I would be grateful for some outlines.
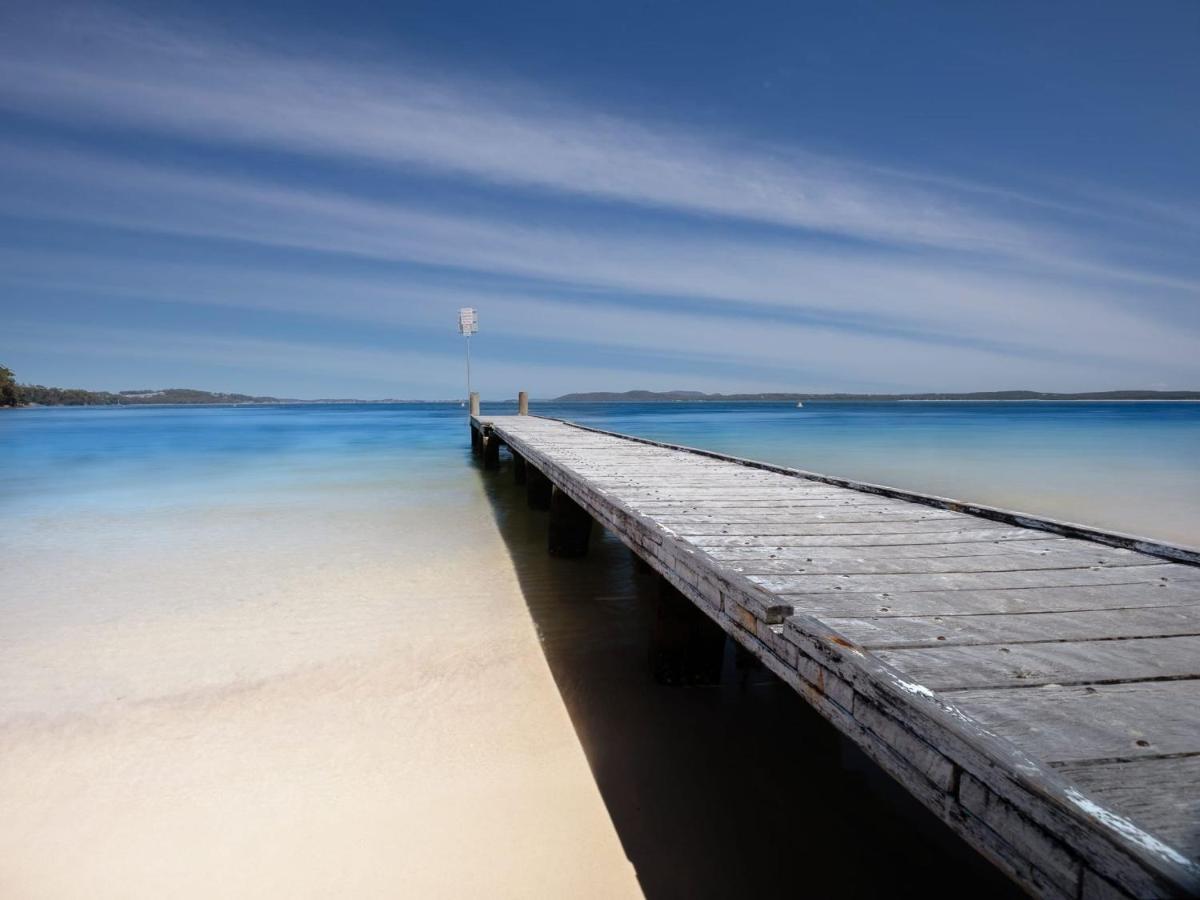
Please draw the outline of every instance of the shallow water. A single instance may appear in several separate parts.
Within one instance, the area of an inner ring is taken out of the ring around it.
[[[424,894],[489,894],[628,893],[623,859],[632,861],[639,888],[651,897],[791,894],[797,866],[818,865],[814,890],[856,896],[924,894],[931,869],[979,885],[974,893],[1005,893],[1007,886],[765,672],[737,667],[730,649],[720,688],[672,689],[653,684],[644,665],[656,586],[612,537],[600,537],[587,560],[552,560],[544,553],[545,515],[527,510],[507,471],[482,473],[469,455],[463,410],[448,405],[18,410],[0,415],[0,622],[0,891],[66,896],[389,894],[401,883]],[[599,404],[538,410],[639,434],[1200,544],[1200,404],[830,404],[811,407]]]
[[[560,896],[583,880],[585,897],[634,896],[638,887],[555,685],[457,417],[449,410],[24,410],[1,418],[4,528],[0,575],[0,897],[97,897]]]

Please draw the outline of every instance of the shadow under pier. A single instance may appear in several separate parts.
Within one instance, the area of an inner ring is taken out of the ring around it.
[[[674,688],[654,681],[647,656],[658,613],[660,576],[635,562],[633,555],[614,535],[594,525],[587,556],[571,560],[547,554],[547,512],[528,509],[524,485],[515,483],[512,457],[504,450],[489,470],[474,462],[505,542],[548,663],[620,840],[648,898],[925,896],[946,888],[980,897],[1020,896],[1012,885],[837,732],[785,684],[756,663],[746,664],[727,640],[718,685]]]

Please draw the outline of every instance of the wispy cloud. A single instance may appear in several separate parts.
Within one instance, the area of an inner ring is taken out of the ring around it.
[[[8,256],[0,290],[84,291],[157,303],[177,302],[384,323],[416,330],[434,328],[458,302],[487,307],[493,333],[551,344],[582,333],[588,345],[678,361],[681,382],[694,383],[707,364],[741,369],[739,385],[791,370],[836,381],[912,387],[1113,385],[1200,379],[1193,319],[1170,314],[1200,298],[1195,261],[1177,253],[1167,271],[1143,270],[1121,261],[1081,220],[1091,216],[1160,225],[1179,212],[1174,206],[1027,196],[1013,189],[816,154],[593,110],[529,86],[461,74],[448,78],[419,65],[363,63],[325,48],[281,51],[206,32],[77,9],[19,21],[0,37],[0,109],[106,136],[107,151],[34,136],[0,145],[0,213],[133,235],[105,260],[57,245]],[[229,245],[304,253],[321,262],[310,275],[221,257]],[[254,148],[314,162],[302,171],[224,159],[230,148]],[[181,261],[173,266],[130,250],[139,235],[169,237]],[[129,153],[130,142],[149,135],[175,143]],[[423,180],[455,188],[451,202],[416,187]],[[663,366],[638,369],[661,386]]]
[[[1058,262],[1086,252],[1067,230],[988,211],[978,201],[998,197],[1018,208],[1054,206],[1047,199],[955,178],[906,171],[690,129],[680,125],[649,125],[628,117],[580,107],[569,99],[524,84],[434,73],[411,62],[351,63],[313,45],[289,53],[228,39],[191,21],[173,29],[96,8],[63,13],[9,32],[0,63],[0,103],[28,113],[177,135],[200,141],[254,145],[286,151],[371,161],[385,167],[416,168],[484,181],[708,215],[741,218],[873,241],[995,253]]]
[[[244,241],[383,260],[456,268],[586,288],[638,292],[652,306],[656,295],[785,306],[818,314],[858,317],[864,329],[881,324],[927,335],[930,340],[1003,341],[1021,347],[1061,353],[1065,342],[1104,358],[1155,360],[1188,340],[1168,323],[1149,321],[1122,308],[1115,295],[1007,273],[984,273],[948,263],[811,248],[794,242],[674,233],[520,225],[510,220],[460,215],[337,194],[121,162],[94,155],[42,152],[0,152],[9,178],[9,207],[40,215],[184,235]]]

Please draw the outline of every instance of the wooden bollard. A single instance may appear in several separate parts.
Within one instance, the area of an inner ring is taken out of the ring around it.
[[[480,401],[478,392],[471,392],[469,397],[470,411],[470,416],[478,416],[480,413]]]
[[[660,577],[657,613],[650,648],[650,664],[653,678],[661,684],[678,685],[718,684],[721,678],[726,636],[723,630],[664,578]]]
[[[528,394],[524,391],[520,391],[518,397],[518,414],[523,416],[528,415]]]
[[[525,458],[510,447],[510,451],[512,455],[514,480],[515,484],[525,484],[527,480],[527,468]]]
[[[553,556],[570,558],[586,556],[592,523],[592,519],[589,513],[562,490],[556,487],[551,492],[548,544],[549,553]]]
[[[485,439],[483,457],[484,469],[494,470],[499,468],[499,449],[501,442],[497,435],[493,432],[486,434]]]
[[[550,508],[552,491],[553,486],[549,479],[534,465],[527,465],[527,502],[530,509],[546,510]]]

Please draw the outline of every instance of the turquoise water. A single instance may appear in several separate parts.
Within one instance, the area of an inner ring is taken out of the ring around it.
[[[824,472],[1022,510],[1188,544],[1200,544],[1200,403],[811,403],[801,410],[786,404],[538,404],[535,411],[616,430]],[[264,493],[283,491],[320,473],[322,483],[352,482],[373,474],[431,490],[430,475],[450,480],[466,460],[462,411],[458,406],[429,404],[213,408],[53,409],[9,411],[0,416],[0,501],[10,514],[34,509],[165,504],[185,497],[225,491]],[[511,406],[485,403],[485,411],[511,412]]]

